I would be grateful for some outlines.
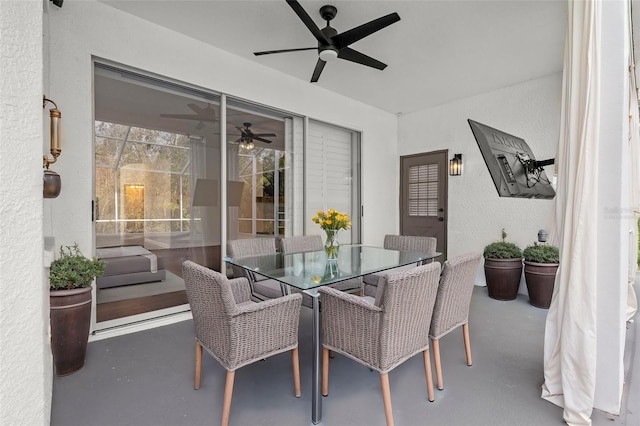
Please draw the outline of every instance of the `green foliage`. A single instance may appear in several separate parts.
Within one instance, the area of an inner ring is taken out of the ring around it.
[[[559,263],[559,251],[558,247],[549,245],[532,245],[525,248],[523,252],[524,260],[526,261],[538,263]]]
[[[490,244],[485,247],[483,254],[485,258],[490,259],[513,259],[522,258],[522,250],[516,244],[505,241],[508,235],[503,227],[501,233],[501,240]]]
[[[103,275],[106,263],[95,258],[90,259],[82,255],[76,242],[73,246],[61,246],[59,258],[55,260],[51,263],[49,276],[50,282],[50,289],[57,290],[81,288],[90,286],[95,277]]]
[[[485,258],[492,259],[507,259],[522,258],[522,252],[520,248],[515,244],[510,242],[503,241],[499,241],[490,244],[485,247],[483,254]]]

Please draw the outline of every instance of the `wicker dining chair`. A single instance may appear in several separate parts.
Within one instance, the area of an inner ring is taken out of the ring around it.
[[[293,253],[300,252],[319,251],[324,249],[321,236],[317,235],[309,235],[305,236],[286,237],[280,239],[280,245],[282,253]],[[329,286],[349,293],[360,293],[362,286],[362,278],[353,278],[351,279],[339,282]],[[303,305],[308,307],[312,306],[311,296],[303,293]],[[301,290],[291,287],[291,292],[300,292]]]
[[[442,390],[444,386],[442,375],[439,340],[448,333],[462,326],[467,365],[472,365],[468,318],[471,299],[476,276],[482,256],[482,253],[469,253],[447,260],[442,271],[429,334],[432,342],[437,385],[438,389]]]
[[[384,239],[383,246],[386,249],[406,251],[417,251],[430,253],[436,251],[437,241],[436,237],[410,236],[387,234]],[[363,277],[363,295],[368,296],[375,297],[377,287],[381,274],[368,274]],[[417,265],[408,265],[402,267],[390,270],[385,273],[389,273],[394,271],[411,269]]]
[[[296,398],[301,396],[299,369],[298,344],[298,334],[299,316],[302,298],[300,294],[292,294],[279,298],[258,303],[251,301],[249,284],[246,278],[227,279],[224,275],[190,261],[185,261],[182,267],[187,296],[192,312],[196,342],[195,349],[195,390],[200,388],[203,347],[227,370],[223,406],[221,426],[228,426],[235,372],[239,368],[282,352],[291,351],[294,382],[294,391]]]
[[[256,273],[250,272],[238,266],[232,265],[233,274],[234,278],[241,277],[249,277],[252,294],[252,298],[259,301],[281,297],[289,292],[284,285],[277,281]],[[269,237],[263,238],[257,238],[230,240],[227,243],[227,253],[230,257],[235,259],[245,257],[276,253],[276,238]]]
[[[416,354],[422,351],[429,400],[434,401],[434,394],[429,353],[429,328],[437,291],[440,272],[440,262],[433,262],[410,270],[397,272],[382,276],[379,283],[375,303],[368,302],[366,297],[361,297],[325,287],[319,289],[322,309],[323,355],[322,394],[328,396],[329,350],[342,354],[380,373],[383,400],[387,425],[393,425],[393,418],[388,373],[396,367]]]

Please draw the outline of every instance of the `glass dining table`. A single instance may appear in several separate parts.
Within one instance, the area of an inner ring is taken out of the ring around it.
[[[244,269],[250,281],[255,279],[256,274],[278,281],[283,287],[290,286],[301,290],[312,297],[312,423],[317,424],[322,421],[320,368],[321,356],[320,325],[321,317],[318,288],[346,280],[403,266],[428,262],[442,254],[436,252],[432,253],[390,250],[378,247],[362,245],[340,245],[338,259],[328,260],[324,250],[298,253],[280,253],[238,258],[225,258],[226,262]]]

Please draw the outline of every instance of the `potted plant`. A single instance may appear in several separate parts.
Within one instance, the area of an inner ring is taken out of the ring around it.
[[[56,374],[61,376],[70,374],[80,369],[84,364],[89,332],[91,316],[92,289],[91,285],[94,279],[104,273],[105,262],[94,258],[90,259],[82,255],[77,244],[71,246],[61,247],[59,257],[51,263],[49,276],[50,286],[50,308],[51,344]]]
[[[525,279],[529,295],[530,303],[534,306],[541,308],[548,309],[551,301],[554,285],[556,273],[559,265],[559,251],[558,247],[550,245],[532,245],[525,248],[523,252],[524,260],[524,269]]]
[[[497,242],[492,243],[486,246],[483,253],[485,259],[484,268],[489,297],[499,300],[512,300],[516,298],[522,273],[522,251],[516,244],[506,241],[507,234],[503,228],[502,233],[502,240]]]

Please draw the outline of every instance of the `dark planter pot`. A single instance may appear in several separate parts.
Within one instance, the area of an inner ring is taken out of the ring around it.
[[[530,304],[539,308],[548,309],[550,305],[554,287],[555,277],[559,264],[538,263],[534,262],[524,261],[524,268],[525,278],[530,300]]]
[[[523,267],[521,258],[513,259],[485,259],[484,268],[489,297],[498,300],[512,300],[516,298],[521,277]]]
[[[68,375],[75,372],[84,366],[90,326],[91,315],[92,287],[67,290],[50,290],[50,299],[51,343],[56,375],[61,376]]]

